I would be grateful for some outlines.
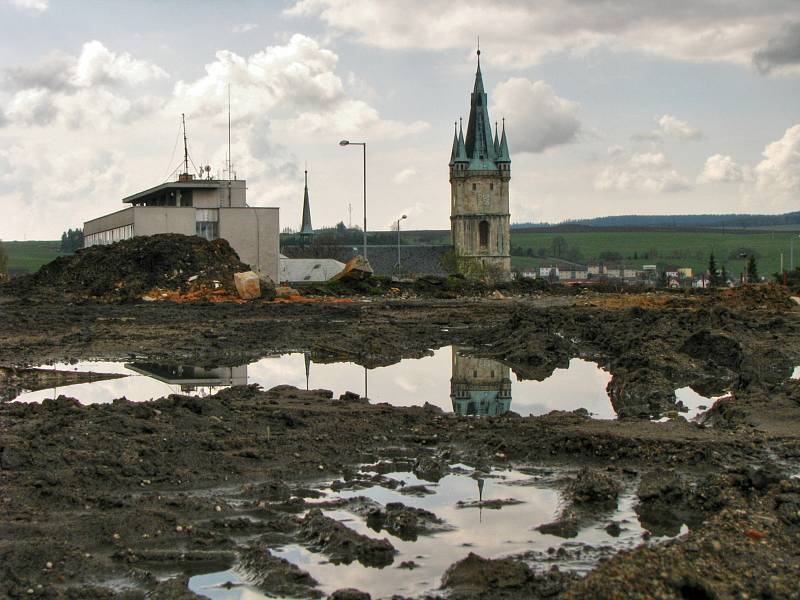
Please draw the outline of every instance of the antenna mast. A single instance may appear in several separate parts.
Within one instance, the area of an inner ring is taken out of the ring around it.
[[[184,174],[188,174],[188,150],[186,129],[185,120],[185,115],[186,114],[182,113],[183,139],[184,137]]]
[[[228,84],[228,169],[229,181],[231,178],[232,173],[231,170],[231,107],[231,97],[230,84]]]

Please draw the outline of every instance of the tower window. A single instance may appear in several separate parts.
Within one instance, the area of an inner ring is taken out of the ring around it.
[[[472,185],[472,190],[475,191],[477,186],[476,185],[474,182]]]
[[[488,246],[489,236],[489,222],[484,220],[479,223],[479,244],[482,248]]]
[[[490,183],[490,190],[493,190],[494,188],[494,187],[493,183]]]

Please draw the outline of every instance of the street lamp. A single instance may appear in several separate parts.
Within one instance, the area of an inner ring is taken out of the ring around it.
[[[790,239],[790,271],[794,271],[794,251],[793,249],[795,236]],[[799,236],[796,237],[800,237],[800,234]]]
[[[363,249],[364,259],[367,260],[367,198],[366,191],[367,187],[366,180],[366,142],[351,142],[347,140],[341,140],[339,143],[340,146],[357,145],[362,146],[363,150],[363,191],[364,213],[363,236]]]
[[[402,215],[397,221],[397,264],[398,274],[400,271],[401,264],[400,249],[400,224],[401,220],[407,219],[407,215]]]

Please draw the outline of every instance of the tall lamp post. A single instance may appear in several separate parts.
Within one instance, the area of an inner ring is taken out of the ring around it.
[[[400,243],[400,226],[401,220],[407,219],[407,215],[403,215],[396,221],[397,227],[397,268],[399,273],[401,269]]]
[[[347,140],[341,140],[338,145],[342,146],[355,145],[362,146],[363,150],[363,191],[364,213],[363,236],[363,250],[365,261],[367,258],[367,197],[366,192],[367,188],[366,177],[366,142],[351,142]]]
[[[790,271],[794,271],[794,252],[793,248],[795,239],[793,236],[790,240]]]

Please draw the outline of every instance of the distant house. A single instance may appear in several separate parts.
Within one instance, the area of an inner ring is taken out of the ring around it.
[[[693,269],[690,267],[682,267],[678,269],[681,278],[690,279],[693,277]]]
[[[539,277],[544,278],[548,278],[552,276],[559,279],[559,275],[560,271],[558,266],[546,266],[539,268]]]
[[[537,277],[537,273],[535,270],[529,269],[520,272],[520,277],[526,279],[536,279]]]
[[[692,287],[695,288],[702,289],[710,287],[710,281],[705,277],[695,278],[692,282]]]
[[[680,268],[672,266],[665,267],[665,274],[667,278],[674,279],[680,279],[681,275]]]

